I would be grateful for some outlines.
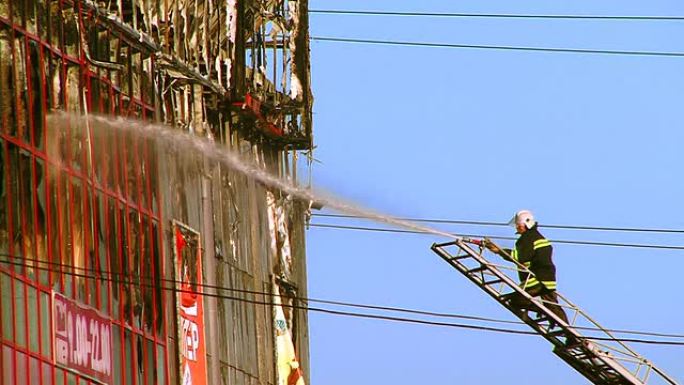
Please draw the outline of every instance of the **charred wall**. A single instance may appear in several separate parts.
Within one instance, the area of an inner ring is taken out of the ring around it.
[[[274,384],[278,382],[273,296],[276,286],[285,305],[298,304],[296,297],[306,297],[304,216],[308,206],[200,155],[85,124],[55,125],[48,121],[50,112],[63,111],[83,115],[95,114],[162,123],[215,142],[296,183],[298,161],[311,159],[312,141],[308,33],[306,1],[164,0],[30,0],[26,1],[0,0],[0,295],[3,384],[19,384],[26,375],[37,384],[69,381],[80,376],[61,369],[50,369],[55,357],[40,326],[50,329],[50,292],[58,292],[97,310],[113,322],[114,381],[127,384],[180,383],[178,363],[177,292],[164,284],[174,277],[172,221],[178,221],[200,233],[204,283],[226,289],[207,288],[205,303],[208,384]],[[308,332],[306,312],[284,308],[303,370],[308,381]],[[33,338],[43,343],[33,347]]]

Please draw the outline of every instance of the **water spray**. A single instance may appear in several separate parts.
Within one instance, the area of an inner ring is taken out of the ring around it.
[[[262,183],[267,186],[278,189],[300,199],[313,202],[340,212],[407,229],[428,233],[453,239],[459,238],[453,234],[376,212],[325,194],[297,186],[268,172],[253,162],[246,160],[230,149],[208,140],[161,124],[149,124],[139,121],[119,117],[115,118],[93,115],[85,116],[60,112],[48,115],[48,122],[55,126],[62,126],[70,122],[82,122],[95,127],[132,133],[139,136],[178,147],[184,146],[193,149],[204,156],[219,162],[229,168]]]

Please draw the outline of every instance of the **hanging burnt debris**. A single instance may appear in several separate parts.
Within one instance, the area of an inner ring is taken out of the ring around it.
[[[159,80],[165,87],[164,101],[181,108],[190,99],[202,98],[211,107],[218,110],[229,106],[225,114],[228,125],[249,137],[258,136],[282,148],[286,146],[300,150],[311,149],[311,113],[312,99],[309,83],[310,77],[307,4],[301,1],[248,1],[226,0],[222,1],[180,0],[160,1],[158,5],[150,1],[124,2],[120,0],[116,8],[110,7],[109,21],[114,17],[137,26],[158,44],[157,59],[162,76]],[[167,114],[175,113],[175,122],[183,126],[192,126],[187,110],[168,109]]]
[[[161,90],[162,117],[167,123],[202,132],[195,121],[207,122],[207,109],[221,111],[230,129],[237,130],[251,138],[258,137],[280,148],[307,150],[312,148],[312,137],[310,76],[307,2],[297,1],[178,0],[152,1],[126,0],[93,2],[89,0],[73,3],[67,0],[60,9],[55,3],[49,3],[50,34],[56,42],[63,42],[66,52],[77,58],[81,51],[86,61],[96,70],[117,72],[129,65],[134,66],[130,82],[116,85],[126,89],[139,90],[139,81],[152,88],[155,83]],[[60,24],[54,24],[54,17],[62,20]],[[200,115],[198,119],[192,118],[194,114]],[[211,127],[215,131],[226,129]]]

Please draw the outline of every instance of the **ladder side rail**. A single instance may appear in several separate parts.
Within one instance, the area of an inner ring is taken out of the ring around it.
[[[671,377],[660,369],[654,365],[651,365],[651,369],[656,373],[663,379],[672,385],[678,385],[678,383]]]
[[[505,265],[500,265],[490,262],[482,256],[482,254],[475,251],[463,241],[461,240],[456,241],[456,245],[475,259],[482,264],[487,266],[501,278],[505,277],[508,285],[516,291],[523,293],[527,293],[520,288],[518,283],[506,274],[502,274],[499,270],[500,269],[508,270],[518,272],[522,271],[527,274],[526,281],[534,277],[534,274],[523,265],[514,260],[516,267],[509,267]],[[510,258],[510,255],[506,255]],[[496,267],[493,270],[492,267]]]
[[[521,294],[542,310],[547,322],[550,318],[565,332],[592,341],[588,347],[591,351],[594,358],[631,383],[641,385],[645,384],[651,372],[655,372],[663,379],[672,385],[677,385],[677,382],[647,360],[639,355],[602,326],[576,305],[558,292],[559,301],[558,305],[573,312],[572,321],[566,323],[561,320],[543,304],[548,302],[531,296],[521,288],[535,275],[526,266],[511,258],[509,254],[502,250],[509,261],[513,263],[513,267],[491,263],[483,256],[484,249],[481,244],[479,254],[465,243],[471,243],[469,239],[460,238],[455,241],[441,244],[433,244],[432,249],[450,264],[488,293],[506,308],[512,310],[506,301],[501,298],[506,288]],[[580,320],[586,320],[595,329],[607,336],[611,343],[617,343],[619,347],[607,345],[594,340],[590,337],[582,335],[575,329]],[[554,344],[557,342],[551,332],[552,326],[546,331],[540,323],[524,321],[530,326],[538,331],[541,335]],[[454,245],[466,254],[454,258],[442,248]],[[520,285],[501,270],[526,274]],[[486,283],[485,275],[499,277],[498,289],[493,289],[490,284]],[[480,264],[481,268],[469,268],[462,260],[469,257]],[[634,373],[618,362],[630,363],[636,366]],[[597,349],[597,345],[606,348],[607,353]]]
[[[610,345],[590,339],[592,337],[585,337],[596,347],[606,349],[602,350],[596,349],[596,355],[619,362],[628,370],[630,366],[634,367],[633,371],[633,375],[641,379],[642,383],[646,383],[650,373],[656,368],[651,362],[642,357],[636,357],[623,351],[621,351]]]
[[[572,321],[568,325],[573,332],[577,336],[591,339],[591,337],[586,337],[576,331],[574,327],[577,323],[577,316],[580,316],[585,319],[597,329],[601,331],[616,342],[629,353],[622,353],[642,361],[646,361],[640,355],[631,349],[625,344],[620,341],[611,333],[607,330],[580,308],[560,293],[561,292],[556,291],[557,295],[560,300],[558,305],[562,307],[571,309],[576,314]],[[526,275],[525,284],[534,274],[527,267],[515,260],[503,249],[500,250],[506,255],[508,260],[512,262],[516,267],[518,272],[524,272]],[[562,321],[554,315],[553,315],[556,321]],[[611,350],[620,351],[612,347]],[[547,302],[540,299],[542,303]],[[544,306],[545,310],[550,310]],[[560,303],[562,300],[565,304]]]
[[[576,315],[587,321],[594,329],[598,329],[604,336],[584,336],[582,337],[614,354],[606,357],[616,361],[621,362],[634,367],[633,374],[638,377],[640,372],[645,368],[645,373],[641,376],[645,376],[649,369],[653,368],[654,365],[630,348],[609,331],[602,326],[585,312],[558,292],[558,297],[577,313]],[[577,317],[573,317],[572,326],[574,327],[578,322]],[[596,340],[597,337],[610,339],[610,341]],[[605,354],[598,354],[604,357]]]
[[[597,329],[608,337],[612,339],[628,352],[635,357],[640,357],[638,353],[633,350],[628,346],[621,341],[608,330],[602,326],[595,320],[584,311],[560,293],[558,291],[557,295],[562,301],[568,304],[571,309],[577,309],[578,314],[585,320],[591,324],[593,328]]]
[[[599,351],[594,347],[592,350],[595,356],[603,362],[613,370],[618,373],[625,378],[635,381],[639,384],[645,384],[645,380],[641,378],[637,375],[638,369],[636,373],[632,373],[629,369],[622,365],[620,361],[613,356],[604,352]]]
[[[508,278],[504,275],[491,273],[489,275],[497,278],[499,281],[495,286],[491,285],[486,285],[483,277],[471,273],[470,268],[459,260],[451,260],[448,255],[446,256],[441,255],[440,250],[434,250],[453,267],[493,297],[498,300],[500,296],[503,293],[507,291],[506,289],[511,287],[511,282],[507,282],[505,278]],[[485,265],[480,265],[487,267],[489,270],[489,266]]]
[[[523,264],[512,258],[512,256],[502,248],[499,248],[506,257],[505,259],[513,264],[514,266],[506,269],[525,274],[521,284],[514,283],[513,287],[517,291],[524,294],[527,299],[531,301],[544,310],[546,316],[550,316],[553,321],[558,325],[561,325],[563,330],[567,333],[568,331],[576,337],[582,337],[582,335],[571,327],[573,326],[566,323],[562,320],[554,313],[543,304],[547,302],[531,296],[523,289],[518,290],[520,286],[525,287],[528,282],[533,278],[536,278],[535,274]],[[480,246],[481,253],[485,250]],[[459,241],[455,243],[460,247]],[[461,242],[460,243],[467,247],[469,247]],[[582,309],[577,308],[578,312]],[[539,300],[541,304],[537,302]]]
[[[602,339],[598,340],[595,338],[600,338],[602,337],[591,336],[587,336],[586,339],[591,339],[594,344],[607,350],[612,353],[624,356],[623,360],[627,361],[631,360],[635,362],[640,361],[644,361],[643,357],[633,355],[631,353],[614,346],[608,344],[611,343],[615,343],[619,342],[610,340],[607,341]]]
[[[518,283],[507,274],[506,274],[499,269],[497,264],[493,264],[483,257],[481,253],[478,253],[464,242],[459,240],[455,243],[460,249],[464,251],[479,263],[482,265],[487,267],[490,272],[507,284],[508,288],[512,290],[512,292],[518,292],[530,300],[534,299],[526,291],[522,289]],[[521,266],[527,274],[525,282],[534,277],[533,273],[525,268],[524,265],[518,264],[518,266],[512,268],[505,266],[501,266],[506,270],[518,272]],[[511,293],[504,293],[503,287],[501,290],[491,290],[496,294],[495,298],[501,303],[508,307],[508,305],[501,298],[502,295]],[[486,289],[490,289],[488,286]]]
[[[435,243],[432,247],[433,250],[450,264],[453,266],[458,267],[461,272],[473,280],[471,274],[467,273],[469,269],[458,260],[451,259],[452,257],[448,252],[443,249],[444,246],[453,245],[457,245],[462,250],[467,253],[469,257],[473,259],[481,265],[486,267],[491,271],[493,275],[500,279],[510,287],[515,290],[522,291],[517,288],[517,284],[507,275],[502,273],[496,268],[492,268],[491,263],[478,254],[462,242],[457,241],[451,243],[439,245]],[[474,282],[480,284],[476,279]],[[494,291],[498,294],[500,292]]]
[[[586,338],[573,327],[575,325],[570,325],[562,321],[556,314],[552,312],[546,307],[541,299],[533,298],[524,290],[519,287],[524,286],[529,280],[536,276],[526,266],[513,259],[505,250],[501,249],[508,259],[516,268],[510,269],[525,274],[523,281],[520,285],[516,283],[506,275],[511,284],[509,284],[516,292],[521,293],[529,300],[542,309],[546,316],[554,320],[558,326],[559,325],[566,335],[570,334],[576,337]],[[593,351],[597,359],[625,378],[636,384],[644,384],[641,380],[618,362],[612,357],[597,354],[597,352]],[[477,253],[473,250],[461,240],[457,240],[455,244],[474,258],[484,264],[491,265],[482,255]],[[606,330],[592,319],[583,311],[578,307],[563,297],[564,301],[570,305],[576,312],[603,330]],[[543,328],[539,324],[526,322],[535,329],[539,331],[541,335],[553,343],[554,342]],[[509,307],[506,303],[499,298],[497,298],[504,306]],[[635,358],[641,361],[644,360],[635,353]],[[480,246],[481,252],[484,251]],[[635,369],[638,373],[639,368]]]
[[[465,249],[458,247],[462,250],[465,251],[467,255],[481,266],[487,267],[492,275],[498,277],[501,281],[495,289],[489,285],[484,285],[482,281],[479,277],[470,273],[471,269],[462,262],[463,256],[453,256],[443,249],[444,246],[433,245],[432,249],[453,267],[455,268],[483,290],[503,306],[511,311],[513,310],[508,303],[500,298],[504,294],[509,294],[514,290],[526,296],[528,300],[532,300],[531,296],[523,290],[519,288],[516,282],[507,275],[490,266],[493,265],[469,248]],[[555,345],[559,343],[556,337],[549,334],[538,324],[530,321],[523,321],[550,342]],[[456,241],[446,245],[446,246],[455,245]]]
[[[537,301],[539,300],[531,296],[524,290],[511,278],[495,269],[491,269],[491,264],[481,254],[477,253],[467,245],[456,241],[456,245],[483,265],[489,266],[491,270],[496,271],[499,275],[503,275],[508,279],[509,287],[516,292],[520,293],[542,310],[545,316],[551,318],[560,328],[566,336],[570,334],[576,337],[582,337],[582,335],[565,323],[554,313]],[[627,369],[610,357],[600,356],[593,350],[592,355],[605,366],[633,385],[643,385],[642,381]],[[559,343],[556,337],[550,334],[550,330],[545,330],[542,324],[526,321],[524,322],[538,332],[543,337],[555,345]],[[523,265],[511,259],[516,267],[508,270],[519,272],[523,272],[525,275],[524,284],[535,275]],[[496,295],[490,292],[486,286],[481,288],[487,291],[505,307],[511,309],[509,305],[501,299],[500,294]],[[470,274],[465,274],[472,280],[478,283]]]
[[[596,329],[598,329],[614,342],[618,344],[624,351],[617,348],[606,344],[600,344],[604,347],[616,353],[623,355],[623,357],[608,356],[597,354],[612,361],[616,361],[630,362],[636,366],[634,374],[628,371],[628,369],[619,364],[614,368],[621,371],[626,370],[629,372],[622,374],[628,374],[635,377],[641,381],[637,375],[645,365],[646,369],[643,382],[645,383],[648,373],[651,369],[657,373],[670,384],[677,385],[675,381],[652,363],[637,353],[602,326],[574,303],[557,291],[557,295],[561,301],[566,303],[558,303],[561,307],[571,309],[575,314],[572,322],[568,325],[570,330],[577,336],[591,340],[591,337],[587,337],[576,331],[575,327],[578,316],[588,321]],[[525,278],[529,279],[530,275],[535,276],[527,267],[515,260],[503,249],[501,249],[511,262],[513,262],[518,271],[522,271],[528,274]],[[544,308],[547,312],[549,308]],[[551,314],[556,319],[555,314]],[[542,303],[547,301],[540,300]],[[593,343],[598,343],[594,340]]]
[[[535,298],[534,301],[539,301],[545,312],[561,325],[568,325],[561,328],[566,332],[581,338],[591,339],[590,337],[586,337],[574,328],[577,322],[577,316],[580,316],[588,321],[598,329],[605,333],[610,338],[614,340],[617,339],[613,335],[599,324],[585,312],[583,310],[563,296],[557,290],[557,295],[561,301],[565,302],[568,306],[564,306],[559,303],[562,307],[568,307],[574,311],[576,316],[573,319],[573,323],[569,324],[562,321],[544,305],[545,301]],[[638,380],[641,384],[641,380],[635,373],[639,372],[646,360],[628,347],[620,341],[616,341],[630,353],[621,353],[631,359],[630,362],[637,363],[633,373],[617,361],[626,361],[628,360],[610,356],[603,355],[594,352],[599,358],[603,362],[624,377]],[[518,270],[526,274],[522,287],[534,274],[527,267],[515,260],[503,249],[500,250],[508,257],[507,259],[514,263]],[[606,346],[610,350],[620,354],[620,351],[610,346]]]
[[[535,303],[538,307],[543,308],[543,314],[553,320],[563,331],[564,335],[570,333],[579,337],[578,333],[563,326],[563,322],[553,313],[547,308],[539,305],[532,296],[518,285],[517,281],[495,268],[496,265],[490,262],[463,242],[459,241],[455,241],[440,247],[439,245],[433,245],[433,250],[452,265],[460,271],[510,311],[515,310],[505,301],[501,297],[506,294],[510,294],[516,292],[523,296],[529,301]],[[478,280],[469,273],[469,269],[459,261],[463,258],[453,259],[449,253],[441,247],[456,245],[457,246],[482,266],[486,266],[492,274],[498,277],[502,282],[498,289],[483,285],[483,282]],[[522,320],[527,324],[538,332],[543,337],[553,344],[556,345],[560,344],[556,336],[544,329],[543,325],[535,322]],[[517,264],[517,266],[512,268],[507,265],[503,267],[510,271],[519,272],[522,268],[527,275],[526,281],[535,276],[533,273],[525,268],[523,264]],[[507,289],[504,287],[503,282],[507,283]]]
[[[588,355],[578,356],[562,350],[554,350],[554,353],[587,378],[593,383],[599,385],[615,385],[617,380],[616,376],[620,376],[620,380],[619,384],[644,385],[645,383],[624,369],[620,370],[620,365],[607,358],[599,356],[593,351]]]
[[[453,245],[457,246],[480,264],[487,267],[493,274],[506,283],[511,292],[518,292],[531,302],[535,302],[534,297],[530,296],[528,292],[521,288],[517,281],[513,279],[506,274],[497,269],[499,265],[491,263],[480,254],[475,251],[461,239],[441,245],[436,244],[431,248],[452,265],[456,264],[462,265],[459,260],[450,259],[450,254],[443,249],[443,247]],[[524,282],[534,277],[534,273],[518,262],[511,259],[515,264],[515,267],[500,266],[510,271],[521,272],[526,274]],[[505,293],[503,289],[493,291],[491,287],[487,286],[481,288],[488,292],[499,302],[507,308],[511,307],[500,297],[504,294],[511,294]],[[546,307],[541,305],[546,316],[550,316],[557,325],[564,325],[563,321]],[[468,272],[467,267],[459,268],[459,270],[478,285],[484,283],[475,279]],[[577,336],[582,336],[573,330],[571,332]],[[571,331],[565,327],[562,328],[566,331]],[[547,338],[546,333],[541,333]],[[536,303],[537,307],[540,304]]]
[[[566,297],[558,292],[558,297],[572,309],[577,311],[577,314],[590,323],[594,329],[598,329],[606,338],[610,338],[612,341],[601,341],[593,340],[596,336],[587,336],[583,338],[590,339],[594,343],[608,350],[617,353],[623,357],[611,357],[619,361],[630,362],[637,365],[636,371],[637,373],[644,367],[646,367],[646,373],[643,374],[645,383],[650,370],[654,372],[660,377],[668,383],[674,385],[678,383],[654,364],[636,352],[623,342],[610,331],[606,329],[584,311],[572,302]],[[619,346],[619,347],[609,345],[603,342],[611,342]],[[573,320],[572,324],[577,324],[577,320]]]

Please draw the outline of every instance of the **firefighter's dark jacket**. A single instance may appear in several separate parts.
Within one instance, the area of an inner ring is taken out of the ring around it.
[[[557,286],[556,281],[556,270],[552,260],[553,249],[551,244],[539,231],[536,224],[535,226],[521,234],[517,241],[513,250],[506,249],[511,258],[527,267],[536,276],[527,278],[527,274],[523,271],[519,273],[521,285],[524,289],[530,289],[541,284],[548,290],[555,290]],[[509,259],[507,256],[502,254],[504,258]]]

